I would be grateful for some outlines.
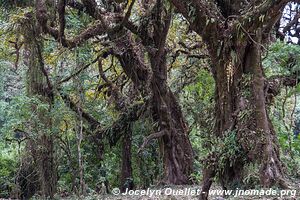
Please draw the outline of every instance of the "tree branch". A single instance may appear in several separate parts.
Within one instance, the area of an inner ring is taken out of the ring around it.
[[[212,41],[211,45],[212,44],[216,43],[218,38],[222,35],[223,23],[225,19],[218,9],[216,4],[210,1],[200,0],[188,0],[184,1],[180,0],[169,0],[176,8],[178,12],[180,12],[189,22],[192,29],[200,35],[207,41]]]
[[[86,112],[73,101],[71,99],[68,95],[64,94],[61,91],[60,95],[64,101],[66,105],[68,105],[69,108],[76,113],[78,113],[78,110],[81,114],[82,112],[82,117],[89,123],[93,130],[94,129],[101,127],[100,121],[99,123],[98,120],[97,120],[92,116],[88,113]]]
[[[125,23],[126,25],[126,23],[128,20],[131,14],[132,9],[136,0],[132,0],[128,8],[128,10],[125,15],[125,16],[122,21],[121,25],[122,27]]]
[[[62,80],[57,83],[59,85],[63,83],[68,81],[75,76],[76,76],[86,69],[93,64],[97,62],[100,58],[105,57],[107,57],[107,55],[111,54],[111,50],[109,49],[104,51],[103,50],[102,54],[98,55],[93,61],[83,66],[74,73],[69,76],[66,78]]]
[[[138,152],[138,154],[145,149],[146,145],[147,147],[148,145],[151,140],[160,138],[166,134],[167,132],[164,130],[154,133],[151,134],[145,138],[143,143],[139,149]]]
[[[179,56],[180,53],[185,54],[188,58],[192,58],[201,59],[209,58],[209,55],[205,54],[193,54],[190,52],[185,50],[180,49],[176,50],[175,55],[174,54],[173,59],[175,56],[175,60],[177,56]]]
[[[267,24],[274,21],[274,17],[275,19],[277,18],[278,20],[278,15],[281,15],[281,11],[284,7],[290,0],[266,0],[262,2],[257,7],[254,3],[251,10],[250,11],[246,10],[242,13],[241,17],[238,19],[239,23],[243,24],[243,25],[248,32],[249,30],[250,29],[254,29],[253,30],[259,26],[261,26],[260,17],[264,17],[264,24]]]
[[[82,72],[82,71],[86,69],[90,66],[95,63],[99,60],[99,56],[96,57],[98,58],[96,58],[91,62],[83,66],[74,73],[69,76],[66,78],[62,80],[57,83],[59,85],[70,80],[72,78],[76,76]]]
[[[121,113],[119,118],[110,126],[101,128],[101,123],[93,117],[93,116],[86,112],[73,101],[71,99],[68,95],[62,93],[60,94],[66,105],[73,111],[78,114],[78,110],[82,113],[82,117],[89,123],[93,133],[92,137],[93,137],[97,140],[102,140],[105,136],[109,141],[110,146],[114,146],[122,136],[124,131],[126,131],[126,127],[128,126],[128,123],[131,123],[139,119],[139,118],[145,111],[146,106],[145,103],[138,103],[131,106],[126,109],[126,111]]]
[[[103,27],[103,23],[98,21],[95,25],[91,25],[79,34],[72,39],[66,39],[63,35],[65,24],[64,16],[65,14],[63,10],[64,10],[64,8],[60,8],[58,9],[62,12],[60,14],[59,12],[60,20],[60,29],[58,30],[48,25],[48,16],[46,7],[45,0],[36,0],[36,17],[44,32],[49,34],[61,43],[64,47],[71,48],[78,46],[87,40],[98,35],[102,35],[106,33],[107,30]],[[65,6],[64,2],[63,2],[59,4],[61,7],[65,7]],[[61,0],[61,1],[65,1],[66,0]]]
[[[65,34],[64,36],[65,24],[65,14],[66,0],[60,0],[58,6],[59,23],[59,35],[58,37],[61,42],[66,41],[64,40]],[[66,44],[63,44],[63,46],[66,46]]]

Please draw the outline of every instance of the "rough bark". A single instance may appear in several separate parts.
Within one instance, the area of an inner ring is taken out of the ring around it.
[[[121,188],[121,191],[124,192],[127,190],[125,189],[132,190],[134,186],[132,170],[131,162],[132,158],[131,148],[132,146],[132,123],[129,123],[123,136],[122,143],[122,157],[121,176],[121,180],[120,184]]]
[[[80,9],[84,6],[88,14],[98,20],[98,23],[90,27],[91,31],[85,31],[74,39],[68,40],[61,37],[61,43],[65,46],[71,48],[96,35],[107,33],[113,45],[114,55],[119,59],[125,73],[131,80],[147,102],[151,94],[153,113],[153,118],[159,122],[159,129],[167,128],[167,134],[163,138],[164,147],[162,149],[162,153],[164,157],[166,183],[180,184],[188,182],[189,176],[192,170],[193,155],[191,145],[188,138],[186,125],[183,118],[180,107],[176,99],[166,84],[166,69],[165,63],[162,64],[153,62],[156,59],[163,59],[167,59],[161,53],[165,54],[164,49],[165,48],[164,41],[160,44],[156,42],[156,45],[161,45],[156,56],[152,57],[151,65],[152,69],[144,63],[144,58],[143,45],[150,47],[140,42],[134,41],[131,33],[123,28],[122,25],[127,24],[130,12],[130,10],[121,21],[121,25],[117,25],[113,28],[109,28],[109,24],[120,21],[117,17],[108,22],[102,15],[100,9],[96,8],[94,1],[86,0],[76,6],[75,4],[68,4],[74,7]],[[44,0],[37,0],[36,8],[37,12],[37,16],[44,32],[48,33],[59,41],[59,32],[57,29],[47,25],[47,11]],[[157,4],[160,10],[157,14],[157,20],[161,20],[162,12],[162,1],[158,1]],[[147,43],[151,38],[146,34],[142,38]],[[165,76],[160,78],[152,77],[153,73],[159,73],[154,76]],[[117,9],[118,13],[122,15],[122,9]],[[161,31],[161,25],[155,32]],[[160,70],[153,71],[154,67]],[[153,64],[159,64],[153,67]],[[163,34],[167,33],[167,29]],[[153,102],[158,101],[158,104]],[[158,37],[163,36],[159,34]],[[62,23],[60,26],[63,27]],[[163,88],[160,87],[162,84]],[[164,35],[164,40],[166,35]]]
[[[136,120],[139,118],[137,117],[135,118],[129,118],[123,121],[123,130],[118,132],[121,132],[123,137],[122,138],[122,156],[121,173],[120,188],[122,192],[126,192],[126,189],[132,190],[134,186],[132,170],[131,162],[132,156],[131,150],[132,142],[132,121]],[[130,107],[128,100],[122,94],[117,85],[107,78],[102,67],[102,64],[100,59],[98,63],[98,68],[100,76],[106,83],[110,89],[110,95],[113,100],[114,105],[116,110],[122,113],[128,113],[132,112],[132,107]],[[114,141],[110,140],[111,145],[116,143],[117,142],[119,138],[117,138],[117,140],[113,142]],[[115,136],[118,133],[114,133]],[[137,112],[134,113],[137,114]]]
[[[144,51],[147,51],[150,61],[150,65],[145,72],[148,72],[148,78],[143,82],[144,88],[149,89],[151,93],[151,103],[153,120],[159,124],[155,127],[156,133],[153,134],[154,138],[159,140],[164,162],[164,178],[161,183],[172,184],[187,184],[189,181],[189,177],[193,169],[193,154],[191,145],[188,136],[187,126],[180,107],[176,98],[168,86],[167,81],[167,64],[166,57],[167,53],[166,46],[166,40],[172,16],[172,12],[166,8],[163,2],[159,0],[154,4],[153,8],[149,11],[151,15],[149,18],[145,18],[143,23],[138,27],[129,22],[126,25],[128,29],[140,37],[142,45],[145,47]],[[149,33],[149,24],[153,24],[153,32]],[[146,138],[151,138],[151,135]]]
[[[193,154],[190,142],[188,138],[187,127],[180,107],[173,93],[167,85],[167,70],[165,54],[165,51],[161,57],[154,54],[150,55],[151,69],[150,71],[144,63],[143,58],[143,52],[135,45],[130,35],[128,35],[127,39],[122,38],[122,40],[117,41],[117,45],[121,50],[124,46],[125,51],[121,54],[117,54],[118,57],[125,72],[133,81],[144,97],[149,98],[145,95],[152,95],[151,99],[153,118],[158,124],[157,131],[166,129],[167,134],[162,137],[162,147],[161,151],[164,158],[164,178],[161,182],[168,184],[185,184],[189,182],[189,176],[192,172],[193,160]]]
[[[217,67],[214,71],[214,75],[216,83],[215,106],[216,117],[215,134],[219,137],[225,137],[229,132],[234,131],[237,135],[238,142],[242,149],[243,153],[234,160],[227,160],[222,174],[218,174],[219,178],[224,188],[230,189],[235,189],[236,185],[243,185],[243,169],[246,164],[250,162],[258,164],[260,171],[260,182],[263,186],[268,187],[275,185],[282,187],[286,187],[284,180],[284,174],[282,165],[279,155],[279,147],[276,135],[268,115],[266,100],[266,88],[264,75],[261,60],[261,52],[262,46],[249,40],[239,47],[234,49],[238,56],[238,62],[234,63],[230,55],[225,53],[224,58],[220,61],[215,60],[213,63]],[[208,191],[212,183],[212,177],[216,176],[219,165],[212,166],[214,167],[204,169],[204,176],[202,190],[203,190],[202,199],[206,199]],[[262,33],[257,30],[255,40],[261,42]],[[234,70],[234,74],[228,75],[228,70]],[[246,161],[241,157],[246,154]]]
[[[23,25],[25,49],[24,62],[28,68],[27,75],[27,96],[39,98],[42,102],[51,106],[53,99],[53,95],[51,91],[52,88],[45,70],[41,51],[42,45],[38,39],[39,37],[34,18],[29,13]],[[36,126],[35,122],[32,122],[31,127],[32,131],[37,132],[37,138],[29,138],[30,145],[26,145],[33,160],[30,165],[34,165],[34,170],[36,170],[38,175],[38,180],[39,185],[38,189],[40,189],[43,196],[53,198],[56,191],[57,179],[54,149],[53,137],[46,132],[46,130],[41,130]],[[52,125],[51,119],[49,118],[43,113],[37,110],[36,105],[32,105],[33,112],[36,113],[38,118],[45,128],[50,129]]]
[[[25,156],[22,157],[21,161],[21,165],[16,176],[16,182],[21,190],[17,192],[19,193],[13,198],[30,199],[40,188],[40,186],[38,180],[39,180],[39,176],[37,168],[36,161],[34,160],[35,156],[35,149],[33,148],[34,144],[30,139],[27,143],[26,141],[25,150],[26,152],[30,152],[30,155],[29,153]]]
[[[219,5],[212,2],[197,0],[184,1],[170,0],[177,9],[191,23],[191,28],[197,32],[208,46],[209,53],[212,61],[212,70],[216,85],[215,100],[215,113],[216,115],[215,136],[223,138],[230,132],[234,131],[237,135],[238,142],[247,158],[243,161],[241,157],[238,157],[234,160],[227,160],[222,174],[219,174],[222,185],[226,188],[233,188],[235,183],[242,184],[243,167],[249,162],[257,163],[260,168],[260,181],[263,186],[268,187],[276,184],[280,186],[285,187],[283,179],[283,171],[279,156],[279,148],[276,135],[268,115],[266,103],[266,99],[267,93],[261,59],[263,44],[273,26],[280,17],[280,11],[288,1],[267,1],[264,3],[257,2],[250,3],[246,6],[242,6],[239,10],[233,9],[235,5],[228,4],[229,1],[222,1],[228,8],[223,7],[220,14],[218,7]],[[212,177],[216,176],[217,169],[221,166],[213,165],[204,169],[203,192],[202,198],[206,200],[208,190],[212,182]],[[258,18],[263,15],[266,18],[263,22]]]
[[[188,130],[186,123],[177,100],[167,85],[167,68],[165,55],[159,58],[156,54],[151,56],[151,64],[154,76],[152,76],[151,86],[153,94],[152,99],[152,113],[154,121],[158,122],[157,130],[159,131],[163,130],[166,133],[162,136],[160,148],[163,154],[164,166],[164,177],[163,182],[167,184],[187,184],[189,181],[189,176],[192,172],[193,166],[193,154],[190,142],[187,134]]]
[[[245,48],[239,48],[241,63],[233,68],[236,69],[232,82],[226,84],[233,84],[228,87],[224,87],[228,74],[223,70],[217,70],[216,74],[219,78],[216,79],[217,87],[216,105],[217,119],[217,125],[216,130],[218,134],[223,135],[228,131],[236,130],[239,142],[248,157],[249,161],[260,163],[261,173],[261,183],[265,186],[270,186],[277,182],[282,180],[282,168],[279,157],[277,139],[267,114],[265,93],[265,81],[261,63],[261,48],[258,44],[248,41]],[[230,170],[233,174],[227,174],[228,182],[233,182],[234,178],[240,180],[243,165],[235,166]],[[225,69],[229,66],[217,66],[221,69]],[[238,168],[242,169],[240,171],[233,171]],[[226,186],[230,183],[224,183]]]

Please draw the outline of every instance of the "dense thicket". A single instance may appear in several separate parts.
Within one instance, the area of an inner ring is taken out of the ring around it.
[[[180,185],[201,184],[204,192],[201,198],[207,200],[207,193],[214,179],[225,189],[264,187],[288,188],[291,184],[291,178],[299,178],[300,146],[299,132],[300,112],[298,104],[300,68],[300,5],[298,1],[278,0],[253,1],[173,0],[131,0],[125,1],[65,0],[5,1],[1,2],[1,19],[0,86],[0,198],[30,198],[34,195],[51,198],[68,195],[87,195],[91,193],[108,194],[116,186],[122,190],[169,184]]]

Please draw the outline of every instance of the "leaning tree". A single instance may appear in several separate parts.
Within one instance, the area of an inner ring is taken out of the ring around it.
[[[258,1],[244,0],[240,1],[234,0],[188,0],[184,1],[176,0],[169,0],[176,8],[177,12],[181,13],[189,23],[192,30],[193,30],[202,37],[207,46],[212,64],[212,70],[216,85],[215,98],[215,113],[216,117],[214,133],[218,138],[224,138],[229,134],[233,132],[236,134],[238,143],[241,147],[242,153],[247,156],[245,161],[238,154],[234,160],[229,159],[224,163],[222,171],[219,175],[222,183],[225,188],[231,188],[233,183],[242,183],[243,168],[245,164],[250,162],[258,164],[260,171],[260,181],[262,185],[268,187],[276,184],[282,187],[286,186],[284,179],[283,167],[279,155],[279,148],[276,134],[269,117],[266,100],[268,93],[275,90],[270,90],[270,83],[265,76],[262,64],[262,55],[266,49],[265,46],[270,39],[275,23],[281,18],[282,12],[289,0],[270,0]],[[218,162],[214,161],[217,154],[212,156],[207,160],[211,164],[204,169],[203,191],[207,192],[211,185],[212,181],[218,170]],[[282,83],[287,83],[283,76]],[[207,198],[204,192],[203,198]]]

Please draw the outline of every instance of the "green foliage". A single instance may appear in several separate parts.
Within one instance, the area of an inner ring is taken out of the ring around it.
[[[195,74],[196,76],[194,81],[183,88],[181,98],[180,98],[184,114],[190,126],[190,132],[189,137],[195,153],[196,157],[194,164],[194,172],[191,176],[191,180],[196,183],[200,183],[202,179],[202,169],[204,165],[202,161],[205,156],[210,152],[210,148],[206,148],[206,140],[214,140],[211,138],[214,121],[212,115],[214,107],[214,101],[213,99],[215,86],[213,78],[207,70],[203,69],[195,69]],[[176,87],[180,86],[177,80],[176,83]],[[195,65],[200,64],[196,62]]]
[[[161,160],[162,158],[159,152],[158,147],[158,142],[156,141],[151,142],[147,148],[143,150],[140,154],[137,153],[143,142],[144,136],[139,133],[150,133],[154,130],[152,130],[153,123],[151,120],[147,120],[143,119],[145,120],[140,120],[135,123],[133,129],[133,142],[132,146],[133,160],[132,162],[134,181],[136,184],[146,188],[152,185],[154,185],[156,180],[161,176],[163,172],[163,168],[161,164]]]
[[[279,142],[282,152],[281,152],[283,161],[286,165],[287,172],[291,176],[299,177],[300,165],[300,158],[299,160],[300,152],[300,138],[295,136],[294,132],[296,129],[297,122],[299,122],[300,114],[300,108],[297,102],[299,97],[300,91],[300,84],[293,88],[286,88],[282,90],[280,94],[276,97],[275,101],[271,107],[270,111],[270,116],[272,120],[276,133],[277,133]],[[270,77],[273,76],[291,75],[295,75],[299,77],[300,73],[300,49],[299,45],[287,44],[283,42],[278,41],[270,46],[270,50],[268,54],[263,63],[266,70],[266,75]]]
[[[242,157],[243,154],[242,149],[237,140],[237,137],[235,131],[233,131],[228,133],[222,138],[216,138],[212,141],[208,141],[211,143],[211,148],[210,152],[213,156],[215,163],[212,164],[217,164],[218,167],[219,165],[218,172],[220,178],[224,172],[224,170],[228,165],[231,166],[237,161],[242,162],[243,156]]]
[[[258,185],[259,187],[260,181],[259,166],[257,164],[253,163],[249,163],[244,167],[243,184],[248,187],[246,189],[252,188],[256,188]]]
[[[7,119],[5,120],[7,121],[4,127],[4,131],[8,133],[12,131],[12,130],[19,129],[26,131],[34,135],[38,133],[35,131],[42,130],[46,130],[46,128],[43,124],[39,119],[39,113],[44,113],[46,114],[49,109],[49,105],[44,103],[37,97],[32,97],[32,98],[25,96],[18,96],[14,98],[13,98],[10,103],[7,109],[5,115]],[[33,131],[32,129],[28,129],[31,122],[35,125]],[[33,112],[32,108],[34,105],[35,111]]]
[[[31,3],[31,0],[0,0],[0,7],[2,7],[8,9],[12,9],[16,7],[17,6],[22,6],[27,5]]]
[[[300,75],[299,70],[300,72],[300,49],[299,45],[289,44],[287,44],[283,42],[278,41],[276,42],[270,46],[269,51],[266,58],[264,59],[263,63],[264,67],[266,70],[266,74],[269,76],[281,74],[279,75],[289,75],[297,72],[299,76]]]
[[[18,156],[15,149],[10,146],[3,145],[3,141],[0,137],[0,198],[9,198],[9,193],[10,189],[14,186],[14,178],[17,170],[18,160]]]

